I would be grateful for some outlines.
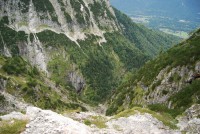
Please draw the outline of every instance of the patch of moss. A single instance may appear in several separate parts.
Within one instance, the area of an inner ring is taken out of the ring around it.
[[[91,121],[91,123],[95,125],[99,128],[102,129],[102,128],[106,128],[107,127],[106,123],[106,119],[100,116],[92,116]]]
[[[181,115],[183,111],[179,109],[171,109],[167,108],[164,104],[151,104],[153,105],[148,105],[148,108],[153,111],[161,113],[166,113],[170,114],[173,118],[175,118],[179,115]]]
[[[25,130],[26,125],[28,121],[24,120],[13,120],[11,121],[1,121],[0,124],[0,134],[19,134]]]
[[[92,123],[88,120],[84,120],[84,124],[90,126]]]

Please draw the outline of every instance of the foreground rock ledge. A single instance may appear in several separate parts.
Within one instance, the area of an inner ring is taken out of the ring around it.
[[[49,110],[42,110],[38,108],[34,107],[29,107],[28,106],[26,115],[30,118],[30,122],[26,125],[26,130],[21,134],[81,134],[86,134],[90,133],[89,127],[85,125],[71,119],[56,113]]]
[[[123,117],[122,117],[118,119],[111,119],[106,122],[107,128],[100,129],[96,127],[91,127],[79,122],[72,119],[56,113],[49,110],[42,110],[38,108],[34,107],[29,107],[27,108],[26,117],[30,118],[29,119],[29,123],[26,126],[26,127],[25,131],[21,133],[24,134],[106,134],[149,134],[147,133],[156,134],[174,134],[179,133],[181,132],[174,131],[163,125],[163,123],[154,118],[149,114],[145,114],[143,115],[139,114],[133,115],[127,118]]]

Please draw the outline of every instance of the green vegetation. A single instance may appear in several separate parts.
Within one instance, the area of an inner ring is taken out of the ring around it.
[[[88,9],[85,5],[85,3],[81,0],[70,0],[70,3],[73,9],[75,10],[76,14],[75,16],[78,23],[81,24],[90,24],[88,23],[90,14]],[[86,9],[86,14],[84,17],[84,15],[81,10],[81,4],[84,8],[85,11]],[[83,18],[85,17],[85,19]]]
[[[108,33],[106,34],[105,34],[108,44],[113,45],[114,47],[114,52],[118,55],[120,59],[123,63],[125,65],[126,69],[130,71],[132,69],[137,69],[141,67],[145,62],[149,60],[148,56],[146,55],[138,49],[128,40],[122,36],[118,33],[111,33],[113,34]],[[114,39],[116,40],[113,40]]]
[[[200,39],[198,35],[200,33],[200,29],[199,29],[187,40],[175,46],[166,52],[162,53],[156,58],[148,62],[141,68],[132,75],[132,77],[126,81],[121,84],[116,91],[113,97],[112,96],[113,100],[111,100],[109,106],[107,110],[107,115],[112,115],[124,110],[124,107],[122,106],[125,102],[125,97],[129,97],[131,101],[130,102],[126,102],[129,107],[133,107],[135,106],[135,102],[141,102],[143,99],[144,95],[148,94],[158,86],[160,85],[161,81],[158,81],[152,85],[149,90],[144,91],[142,94],[135,94],[135,90],[138,83],[139,82],[143,84],[143,85],[147,87],[151,85],[153,81],[154,81],[161,70],[167,67],[168,67],[168,71],[175,67],[180,66],[190,66],[188,67],[194,66],[196,62],[200,60],[200,44],[199,46]],[[169,100],[171,100],[175,108],[172,110],[167,109],[160,105],[152,106],[150,107],[155,110],[160,108],[159,107],[163,108],[170,114],[174,117],[178,115],[191,105],[195,103],[199,103],[199,99],[198,101],[195,96],[199,96],[199,91],[198,85],[199,87],[199,81],[197,80],[190,85],[183,89],[179,92],[170,98]],[[179,82],[182,78],[176,73],[174,74],[173,74],[169,80],[169,82]],[[168,93],[168,89],[161,91],[164,95]],[[136,100],[137,96],[139,100]]]
[[[70,23],[72,22],[72,18],[71,17],[68,13],[64,12],[65,17],[67,22]]]
[[[92,123],[88,120],[84,120],[84,124],[90,126]]]
[[[183,112],[182,110],[178,109],[171,109],[167,108],[164,104],[151,104],[153,105],[148,105],[148,108],[153,111],[161,113],[166,113],[170,114],[173,118],[175,118]]]
[[[6,44],[6,45],[10,50],[12,55],[17,55],[19,54],[19,50],[17,46],[17,43],[24,41],[28,40],[27,39],[25,32],[19,31],[21,32],[17,32],[10,28],[5,25],[8,24],[8,19],[7,17],[3,17],[0,21],[0,32],[1,30],[0,35],[0,50],[3,50],[4,45]]]
[[[179,110],[183,111],[190,107],[192,104],[196,103],[200,104],[200,100],[198,99],[197,99],[200,95],[200,80],[196,80],[192,82],[193,83],[189,85],[184,88],[179,92],[176,94],[172,96],[171,96],[169,100],[170,100],[174,103],[172,103],[175,109],[179,109]]]
[[[120,81],[120,77],[124,74],[121,73],[123,68],[126,70],[130,70],[137,69],[143,65],[148,59],[146,55],[145,55],[136,48],[125,38],[121,34],[115,33],[110,34],[106,34],[107,43],[102,44],[103,48],[97,44],[99,39],[98,36],[91,35],[87,35],[88,39],[84,41],[79,41],[79,45],[81,46],[81,49],[73,42],[68,39],[65,35],[61,34],[57,34],[53,32],[49,31],[45,31],[37,34],[41,42],[47,46],[51,46],[58,50],[66,52],[70,56],[66,58],[61,58],[62,56],[56,54],[58,53],[51,52],[52,56],[54,57],[52,61],[50,61],[48,65],[48,69],[52,74],[52,79],[58,83],[64,86],[68,89],[69,83],[66,82],[66,78],[69,72],[72,68],[71,65],[75,64],[77,72],[81,72],[86,81],[87,85],[88,85],[81,96],[84,101],[91,102],[98,102],[106,100],[106,98],[111,92],[111,90],[115,88]],[[113,38],[118,39],[113,41]],[[113,51],[113,54],[109,53]]]
[[[116,95],[112,102],[109,106],[106,112],[106,115],[113,115],[118,113],[124,110],[125,110],[123,106],[122,106],[124,103],[126,99],[126,96],[130,97],[129,98],[129,102],[126,102],[129,107],[130,108],[134,107],[138,107],[142,106],[134,103],[136,102],[141,101],[143,100],[141,99],[146,92],[139,86],[138,86],[134,88],[125,84],[126,85],[122,85],[125,83],[122,83],[118,88],[115,93],[117,93],[114,95]]]
[[[11,121],[0,121],[0,134],[19,134],[24,131],[26,126],[27,122],[26,120],[15,120]]]
[[[200,43],[200,38],[194,34],[194,35],[184,42],[180,43],[180,44],[175,46],[168,51],[162,54],[158,57],[150,62],[149,62],[142,67],[134,77],[138,79],[136,80],[141,80],[142,78],[142,82],[144,82],[145,85],[150,85],[154,79],[162,69],[163,69],[169,65],[171,65],[170,66],[169,70],[174,67],[178,66],[189,65],[194,65],[196,61],[200,59],[200,54],[198,50],[200,50],[199,41]],[[174,80],[179,80],[180,78],[179,76],[175,75],[173,79]],[[200,33],[200,30],[199,30],[196,34]],[[146,77],[142,77],[144,76]],[[149,75],[146,75],[147,74]]]
[[[158,34],[151,31],[140,26],[136,26],[130,22],[132,31],[129,34],[117,32],[109,33],[105,33],[106,43],[102,43],[99,46],[100,37],[93,35],[85,35],[89,38],[85,40],[78,40],[80,47],[74,42],[72,41],[63,34],[58,34],[48,30],[36,34],[40,41],[48,51],[47,53],[52,57],[47,66],[51,76],[51,80],[55,81],[57,87],[62,86],[67,90],[62,90],[62,94],[69,94],[74,102],[78,102],[78,98],[87,103],[95,104],[106,101],[116,89],[121,82],[121,78],[127,73],[135,71],[145,64],[150,59],[147,52],[142,52],[143,50],[139,46],[146,43],[147,46],[159,38],[161,38],[162,42],[167,42],[173,38],[168,38],[157,36]],[[48,108],[56,110],[78,107],[74,104],[67,104],[60,102],[61,96],[52,89],[42,82],[44,78],[38,78],[43,76],[39,73],[35,67],[32,67],[19,56],[18,44],[21,44],[27,41],[27,35],[23,32],[17,32],[7,27],[8,21],[7,16],[0,20],[0,30],[6,32],[2,32],[2,38],[0,38],[0,47],[2,51],[5,44],[9,47],[8,48],[15,57],[6,59],[6,62],[3,66],[2,71],[14,79],[19,87],[14,88],[9,84],[8,92],[12,94],[16,94],[22,97],[28,102],[32,103],[37,106],[44,108]],[[77,21],[82,25],[87,23],[90,14],[88,9],[82,0],[70,0],[70,3],[75,11]],[[68,75],[71,71],[75,72],[84,78],[86,85],[84,90],[78,95],[74,93],[74,88],[68,80]],[[106,13],[108,18],[115,19],[111,12],[108,9],[105,1],[97,1],[95,0],[93,5],[89,5],[95,17],[104,17],[104,13]],[[50,1],[46,0],[39,2],[36,0],[32,0],[37,12],[49,12],[49,13],[54,21],[58,21],[53,6]],[[63,11],[67,21],[71,23],[72,19],[69,14],[65,10],[66,3],[60,0],[58,1],[61,6],[61,10]],[[135,35],[135,36],[139,36],[140,31],[146,37],[140,36],[137,42],[127,35],[132,34],[134,28],[139,29]],[[118,100],[115,106],[113,106],[114,111],[116,111],[118,105],[122,105],[123,101],[118,96]],[[134,95],[130,95],[132,100],[137,94],[141,95],[144,93],[138,90]],[[122,21],[123,17],[127,19],[124,15],[116,11],[119,16],[118,20]],[[155,40],[146,39],[148,36],[155,37]],[[123,96],[127,93],[125,89],[119,96]],[[84,8],[84,15],[81,11],[81,4]],[[33,41],[33,34],[30,34],[30,40]],[[153,50],[159,49],[156,47],[151,51],[153,56]],[[129,29],[128,24],[125,27]],[[147,40],[143,42],[139,40]],[[45,20],[46,16],[43,16]],[[131,91],[134,88],[130,88]],[[127,21],[129,24],[130,20]]]
[[[169,78],[169,82],[179,82],[181,80],[181,76],[179,76],[176,72],[174,75]]]
[[[65,9],[66,7],[62,0],[58,0],[59,3],[61,7],[62,12],[64,12],[64,17],[65,15],[66,20],[68,23],[72,23],[72,19],[70,15],[67,13]]]
[[[5,63],[2,68],[3,68],[3,70],[9,74],[19,75],[23,74],[27,74],[28,72],[27,68],[26,67],[27,63],[20,57],[13,57],[15,58],[10,58],[6,61],[6,65]]]
[[[40,1],[36,0],[34,0],[32,1],[35,7],[37,12],[46,12],[44,13],[49,12],[50,15],[52,19],[52,21],[57,22],[59,24],[57,15],[56,14],[53,6],[49,0],[44,0]],[[43,17],[46,18],[48,18],[48,16]]]
[[[106,128],[107,127],[106,123],[106,119],[104,117],[98,116],[92,116],[92,118],[91,123],[95,125],[99,128],[101,129],[102,128]]]
[[[5,106],[6,106],[7,103],[5,97],[4,96],[0,94],[0,108],[1,108]],[[0,114],[1,114],[1,113],[0,112]]]
[[[158,80],[157,82],[152,85],[152,90],[153,90],[158,86],[161,84],[161,80]]]
[[[5,102],[5,97],[2,95],[0,95],[0,101],[3,105],[3,102]]]
[[[30,0],[19,0],[24,3],[18,3],[19,8],[21,9],[22,13],[24,13],[28,12],[29,6],[29,4]]]
[[[36,67],[32,67],[31,65],[24,61],[22,57],[5,58],[1,56],[0,61],[2,67],[0,70],[0,78],[4,79],[7,81],[6,88],[5,88],[7,92],[20,98],[22,98],[27,102],[44,109],[50,109],[59,112],[64,111],[68,109],[81,109],[82,111],[86,111],[86,108],[85,108],[78,104],[74,103],[70,103],[62,101],[62,97],[53,89],[46,84],[44,83],[44,79],[42,74],[40,74]],[[5,100],[4,96],[0,96],[0,102],[4,104]],[[67,91],[63,90],[61,90],[62,94],[67,95]]]
[[[88,119],[84,120],[84,124],[88,125],[88,126],[92,125],[92,124],[101,129],[104,128],[105,128],[108,126],[104,123],[106,123],[106,119],[102,118],[104,117],[98,116],[92,116]]]
[[[117,20],[124,26],[120,28],[125,30],[122,31],[126,38],[127,38],[136,45],[136,47],[140,49],[143,52],[147,54],[152,57],[156,56],[160,52],[161,48],[162,50],[166,50],[173,46],[174,45],[179,42],[180,39],[174,36],[170,35],[160,32],[149,29],[142,25],[137,24],[132,21],[128,16],[122,13],[116,9],[114,7],[114,9],[117,19]]]
[[[38,70],[35,66],[33,67],[25,61],[24,61],[22,57],[18,56],[16,56],[12,58],[8,58],[4,59],[5,61],[4,66],[3,64],[2,69],[9,75],[14,75],[18,76],[21,75],[26,76],[26,75],[30,76],[35,77],[39,76],[40,74]]]
[[[90,7],[92,12],[93,12],[94,16],[96,21],[99,22],[98,18],[101,17],[105,18],[103,17],[105,17],[104,14],[106,13],[108,18],[110,19],[114,19],[114,17],[107,7],[105,1],[94,1],[94,3],[93,4],[89,4]]]

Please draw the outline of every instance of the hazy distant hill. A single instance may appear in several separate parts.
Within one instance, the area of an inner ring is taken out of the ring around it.
[[[138,11],[142,12],[146,14],[151,13],[159,13],[164,15],[168,15],[168,17],[181,17],[186,19],[198,16],[198,13],[200,13],[200,1],[198,0],[167,0],[169,1],[163,0],[134,0],[125,2],[122,0],[111,0],[111,3],[116,7],[123,11],[132,13],[133,12]]]
[[[166,28],[175,31],[180,31],[189,32],[194,29],[200,26],[200,1],[198,0],[167,0],[169,1],[161,0],[133,0],[124,2],[123,0],[111,0],[112,5],[117,8],[128,14],[131,17],[137,22],[138,21],[147,25],[148,26],[158,29],[163,28],[164,28],[166,32]]]

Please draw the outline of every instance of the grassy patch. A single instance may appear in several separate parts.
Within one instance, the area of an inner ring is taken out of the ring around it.
[[[0,134],[19,134],[24,131],[27,123],[27,121],[21,120],[14,120],[12,121],[4,121],[0,122]]]
[[[84,124],[90,126],[92,124],[90,120],[84,120]]]
[[[92,116],[88,119],[84,120],[84,124],[89,125],[89,126],[92,125],[92,124],[101,129],[101,128],[105,128],[108,126],[105,124],[107,120],[103,117],[101,116]]]
[[[98,116],[92,116],[92,118],[91,123],[95,125],[99,128],[105,128],[108,126],[104,123],[106,123],[106,119],[104,117]]]
[[[128,109],[130,110],[126,110],[121,112],[114,116],[114,118],[127,117],[133,115],[137,113],[135,110],[136,109]]]
[[[174,118],[181,114],[182,112],[182,110],[178,109],[168,109],[165,105],[161,104],[151,104],[153,105],[148,105],[148,108],[153,111],[161,113],[168,113],[169,114]]]

